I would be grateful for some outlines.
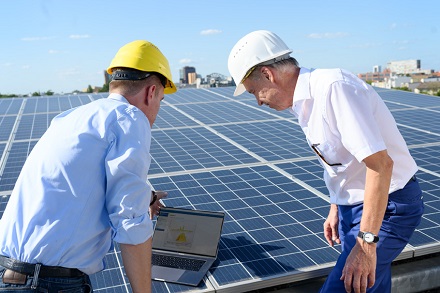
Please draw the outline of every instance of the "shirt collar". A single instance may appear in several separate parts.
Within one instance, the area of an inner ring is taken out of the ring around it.
[[[109,93],[111,94],[107,97],[110,99],[116,100],[119,101],[126,103],[129,103],[127,99],[123,96],[119,94],[115,93]]]
[[[293,103],[292,107],[289,111],[293,114],[298,118],[300,113],[301,113],[301,107],[304,101],[310,99],[312,99],[310,92],[310,78],[311,70],[307,68],[301,66],[300,71],[295,88],[294,92]]]

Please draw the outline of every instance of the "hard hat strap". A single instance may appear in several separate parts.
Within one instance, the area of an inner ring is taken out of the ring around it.
[[[146,72],[135,70],[124,70],[118,69],[112,73],[112,79],[115,80],[142,80],[147,78],[152,75],[153,75],[157,76],[164,88],[167,87],[168,79],[162,75],[162,74],[154,72]]]
[[[283,60],[291,58],[290,57],[290,53],[289,53],[282,55],[272,59],[266,61],[258,64],[258,66],[261,66],[270,65]]]
[[[115,80],[141,80],[146,78],[150,76],[151,74],[146,72],[136,71],[121,70],[117,70],[112,73],[112,79]]]

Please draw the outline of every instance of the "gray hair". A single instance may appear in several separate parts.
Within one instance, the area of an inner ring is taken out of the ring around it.
[[[292,57],[288,57],[290,58],[285,59],[269,64],[265,64],[265,61],[261,64],[257,65],[253,71],[248,77],[254,80],[258,78],[259,76],[258,72],[261,67],[265,66],[273,68],[279,71],[284,71],[288,69],[292,66],[296,68],[299,68],[299,64],[297,60]]]

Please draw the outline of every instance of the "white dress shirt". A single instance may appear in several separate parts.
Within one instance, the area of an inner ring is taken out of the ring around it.
[[[313,69],[301,68],[299,76],[294,93],[292,111],[297,118],[299,123],[305,134],[309,145],[314,147],[324,160],[318,155],[319,160],[324,168],[324,179],[330,194],[330,202],[340,205],[353,205],[363,201],[366,175],[366,167],[362,160],[379,151],[386,150],[394,162],[394,165],[389,193],[404,187],[408,181],[417,172],[417,166],[410,154],[406,144],[397,127],[395,120],[383,101],[373,88],[352,74],[342,69]]]

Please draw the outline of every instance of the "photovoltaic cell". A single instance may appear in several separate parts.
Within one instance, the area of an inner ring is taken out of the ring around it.
[[[36,143],[36,141],[26,141],[24,142],[19,142],[13,143],[11,148],[9,152],[9,155],[4,168],[2,176],[0,178],[0,191],[12,191],[19,174],[24,163],[27,157],[32,149]],[[1,163],[4,164],[4,162]]]
[[[154,131],[151,149],[152,161],[149,174],[154,174],[168,172],[173,172],[196,169],[224,166],[256,162],[256,159],[250,156],[243,151],[226,141],[205,128],[185,128],[173,130]]]
[[[393,115],[396,120],[400,124],[417,129],[419,129],[434,133],[439,133],[438,125],[440,125],[440,109],[438,110],[414,109],[415,110],[401,111],[397,111],[393,112]],[[439,101],[440,104],[440,98]]]
[[[15,123],[16,121],[16,116],[0,116],[0,142],[7,142],[9,139]]]
[[[16,115],[18,114],[22,104],[23,100],[22,98],[12,98],[14,99],[1,98],[0,101],[0,115]]]

